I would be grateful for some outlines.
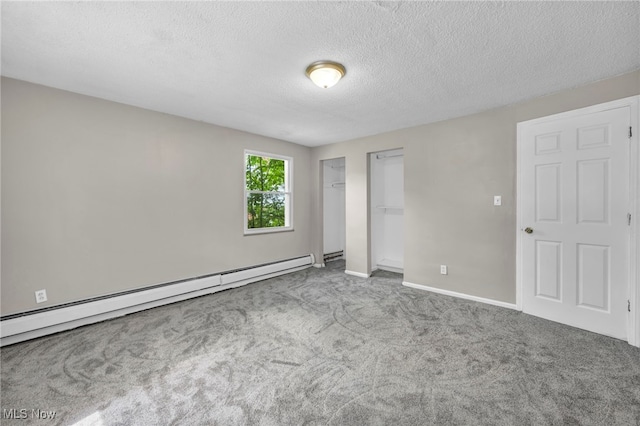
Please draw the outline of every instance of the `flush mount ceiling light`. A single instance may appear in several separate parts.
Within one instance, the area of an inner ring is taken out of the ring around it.
[[[325,89],[334,86],[346,73],[345,67],[338,63],[330,61],[318,61],[309,65],[306,70],[306,75],[318,86]]]

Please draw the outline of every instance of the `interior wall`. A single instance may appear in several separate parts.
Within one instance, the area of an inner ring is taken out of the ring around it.
[[[468,116],[315,148],[312,152],[313,201],[312,222],[318,223],[317,211],[321,208],[322,200],[317,193],[319,186],[317,168],[320,160],[344,156],[346,161],[346,222],[347,270],[367,274],[371,272],[368,235],[370,226],[367,208],[369,199],[367,180],[367,153],[404,147],[405,189],[405,214],[404,281],[515,304],[516,285],[516,127],[518,122],[640,94],[640,70],[529,101]],[[312,249],[316,255],[321,251],[322,237],[313,226]],[[502,206],[493,206],[493,195],[502,195]],[[448,264],[448,275],[440,275],[440,264]]]
[[[368,166],[367,153],[397,148],[405,149],[405,281],[412,282],[511,303],[515,302],[515,226],[516,122],[640,94],[640,71],[522,103],[465,117],[311,149],[260,136],[2,77],[2,121],[1,192],[2,217],[1,310],[3,315],[305,254],[311,251],[321,260],[323,249],[320,159],[346,157],[346,233],[347,270],[370,273]],[[294,204],[295,232],[243,236],[242,172],[244,148],[293,156],[295,164]],[[49,301],[35,305],[34,290],[47,289]],[[495,208],[491,202],[493,195],[503,195],[503,205]],[[439,264],[449,264],[448,276],[439,275]]]
[[[7,78],[2,78],[2,155],[1,162],[2,242],[1,311],[4,315],[177,280],[303,255],[310,253],[310,149],[303,146]],[[243,197],[244,149],[251,149],[294,157],[294,232],[243,236]],[[48,302],[36,305],[33,291],[47,289]]]

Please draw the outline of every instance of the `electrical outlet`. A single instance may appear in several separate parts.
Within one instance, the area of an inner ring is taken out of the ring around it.
[[[37,304],[38,303],[42,303],[47,301],[47,296],[46,291],[47,290],[43,289],[35,292],[35,296]]]
[[[448,270],[447,265],[440,265],[440,272],[442,275],[446,275],[448,274]]]

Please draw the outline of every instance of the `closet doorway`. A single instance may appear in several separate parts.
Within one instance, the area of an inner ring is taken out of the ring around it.
[[[345,212],[345,158],[339,158],[322,161],[323,174],[323,250],[325,263],[334,260],[346,259],[345,252],[345,223],[346,219]]]
[[[404,165],[402,149],[370,153],[370,208],[371,226],[370,235],[372,271],[378,269],[399,273],[403,273],[404,266]]]

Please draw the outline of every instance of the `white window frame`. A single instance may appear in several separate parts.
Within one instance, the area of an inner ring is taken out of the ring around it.
[[[249,235],[293,231],[293,158],[288,156],[244,149],[244,156],[243,180],[244,190],[244,200],[243,219],[244,235]],[[248,155],[266,157],[285,161],[285,180],[284,191],[251,191],[247,189],[246,172]],[[285,226],[277,227],[255,228],[248,228],[248,220],[247,216],[248,210],[248,196],[250,193],[271,194],[284,194],[285,198]]]

